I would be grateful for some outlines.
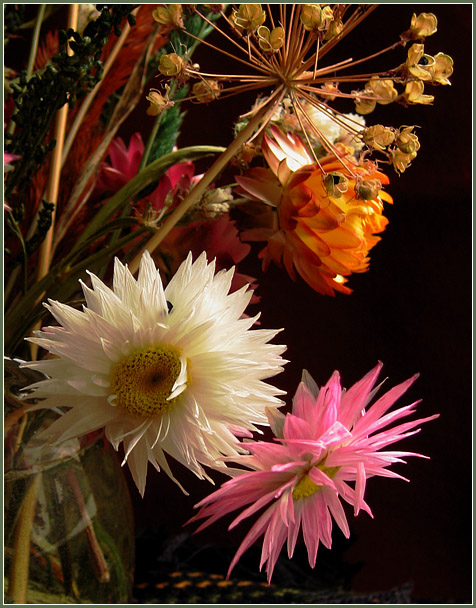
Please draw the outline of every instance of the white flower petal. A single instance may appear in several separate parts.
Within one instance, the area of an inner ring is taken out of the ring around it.
[[[61,303],[49,301],[48,308],[62,326],[46,328],[30,340],[52,352],[58,358],[26,365],[47,374],[49,378],[31,386],[32,396],[45,398],[34,409],[68,406],[72,408],[51,426],[50,433],[62,439],[77,437],[101,428],[115,448],[124,442],[125,458],[140,492],[145,489],[148,462],[163,470],[176,482],[166,458],[166,453],[190,469],[198,478],[211,480],[202,466],[223,470],[225,466],[223,459],[241,454],[244,450],[232,430],[239,429],[239,435],[258,430],[255,425],[268,425],[266,410],[282,406],[277,396],[283,393],[265,381],[282,370],[284,346],[268,343],[278,334],[276,330],[252,329],[257,318],[243,318],[243,313],[253,293],[246,287],[229,294],[234,270],[222,271],[215,275],[215,262],[208,263],[205,252],[194,261],[190,253],[165,289],[151,256],[144,252],[137,280],[119,260],[115,260],[113,290],[91,273],[91,287],[82,284],[86,305],[81,312]],[[127,357],[137,357],[141,349],[169,349],[180,354],[180,371],[163,403],[171,403],[168,411],[145,409],[141,415],[140,397],[130,414],[121,402],[115,374]]]

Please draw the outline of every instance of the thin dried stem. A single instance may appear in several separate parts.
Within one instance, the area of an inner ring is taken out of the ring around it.
[[[34,477],[33,481],[23,499],[18,516],[16,524],[13,545],[13,556],[10,570],[9,579],[8,594],[15,604],[26,604],[29,575],[30,547],[31,543],[31,535],[34,517],[36,509],[38,491],[41,478],[41,472]]]
[[[49,179],[46,195],[46,199],[54,204],[55,208],[52,213],[51,224],[45,239],[42,244],[40,250],[39,261],[37,269],[37,281],[41,280],[48,272],[51,263],[52,249],[55,225],[55,214],[58,198],[59,186],[61,171],[61,160],[65,135],[68,111],[68,104],[65,104],[58,112],[56,120],[54,137],[57,142],[52,154]],[[69,6],[68,23],[68,28],[76,30],[79,10],[79,5],[73,4]],[[68,54],[74,54],[68,46]]]

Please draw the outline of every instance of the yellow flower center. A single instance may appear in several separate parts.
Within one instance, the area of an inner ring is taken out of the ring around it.
[[[292,494],[293,499],[296,500],[309,497],[322,488],[323,486],[315,483],[307,473],[305,476],[301,478],[294,488]],[[322,465],[317,465],[317,469],[318,468],[331,478],[333,478],[340,468],[341,467],[326,467]]]
[[[113,405],[117,406],[129,413],[138,416],[149,416],[167,412],[175,405],[177,397],[169,398],[175,383],[180,374],[182,365],[179,351],[175,348],[167,346],[158,345],[136,350],[117,363],[112,372],[111,385],[114,396]]]

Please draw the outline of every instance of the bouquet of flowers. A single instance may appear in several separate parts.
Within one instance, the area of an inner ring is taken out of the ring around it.
[[[355,515],[372,512],[364,497],[368,477],[402,477],[391,466],[417,454],[391,447],[438,414],[414,418],[417,403],[394,406],[416,379],[416,375],[377,395],[381,362],[346,391],[337,370],[326,383],[315,369],[306,369],[291,401],[271,380],[285,368],[285,346],[276,342],[279,331],[261,326],[258,313],[247,315],[248,305],[258,306],[259,280],[235,269],[259,241],[263,272],[274,262],[294,280],[307,282],[310,298],[351,297],[352,275],[369,271],[370,255],[388,224],[384,209],[394,201],[384,188],[414,162],[420,147],[416,126],[372,123],[372,111],[394,103],[406,108],[434,103],[433,90],[449,85],[454,63],[447,53],[427,54],[424,40],[437,32],[437,17],[433,13],[409,14],[408,30],[368,57],[341,59],[338,50],[377,5],[350,4],[120,5],[6,5],[5,14],[7,57],[5,107],[5,353],[30,375],[5,412],[6,470],[11,473],[27,466],[37,472],[23,487],[19,507],[9,521],[8,594],[16,604],[29,600],[28,581],[36,559],[65,587],[53,597],[82,598],[65,546],[51,559],[44,536],[37,543],[31,534],[42,498],[38,464],[70,460],[96,441],[120,451],[140,494],[166,474],[185,491],[176,462],[209,483],[217,472],[230,478],[198,504],[189,524],[202,519],[200,529],[237,510],[230,528],[253,517],[228,573],[247,549],[264,535],[261,560],[269,583],[284,543],[291,558],[301,532],[313,568],[320,543],[331,549],[334,523],[347,538],[350,532],[344,504],[350,504]],[[199,105],[203,122],[217,120],[220,101],[236,94],[244,100],[226,147],[199,144],[182,147],[180,133],[188,105]],[[94,514],[87,522],[88,544],[105,582],[112,580]],[[7,54],[23,31],[31,31],[28,62]],[[68,474],[82,519],[89,513],[79,481]],[[195,63],[196,49],[208,50],[218,69]],[[153,126],[135,132],[125,142],[126,125],[146,119]],[[390,53],[392,63],[375,71],[366,66]],[[56,25],[41,38],[44,22]],[[147,475],[149,462],[160,474]]]

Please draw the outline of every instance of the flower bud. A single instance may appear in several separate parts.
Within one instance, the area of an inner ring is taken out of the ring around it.
[[[423,95],[424,87],[424,82],[417,80],[419,81],[411,81],[407,83],[405,88],[404,95],[407,102],[411,104],[421,104],[425,105],[432,104],[434,100],[434,96],[430,95]]]
[[[258,41],[260,48],[265,52],[271,52],[275,53],[284,45],[285,33],[284,29],[281,27],[274,28],[271,32],[266,26],[260,26],[257,31]]]
[[[328,196],[339,198],[347,191],[348,187],[348,180],[342,173],[338,172],[333,172],[322,176],[322,180],[323,184]]]
[[[162,25],[164,29],[169,30],[182,29],[184,26],[182,18],[182,8],[181,4],[172,4],[168,5],[163,5],[158,7],[152,12],[152,16],[156,22]]]
[[[175,53],[171,53],[162,55],[161,54],[159,68],[160,73],[164,75],[169,77],[178,76],[183,70],[185,65],[183,59]]]
[[[368,127],[368,128],[363,131],[363,141],[370,147],[382,151],[395,140],[395,135],[392,129],[379,124]]]
[[[197,103],[208,103],[218,98],[220,94],[221,89],[219,84],[216,80],[208,79],[203,79],[193,85],[192,92],[196,99]]]
[[[416,78],[425,81],[431,81],[433,78],[432,71],[435,61],[433,57],[424,53],[424,44],[413,44],[408,51],[406,65],[409,73]]]
[[[417,152],[420,148],[420,143],[416,134],[412,133],[413,125],[408,127],[404,127],[402,131],[398,135],[395,141],[397,146],[400,151],[406,154],[413,154]]]
[[[362,115],[367,115],[374,111],[375,107],[376,107],[376,103],[375,99],[369,97],[359,97],[357,92],[355,92],[356,96],[354,98],[355,108],[358,113]],[[362,90],[361,95],[368,95],[368,92]]]
[[[336,18],[331,21],[328,27],[324,38],[325,40],[329,40],[339,35],[342,31],[344,26],[341,18]]]
[[[422,13],[418,15],[413,14],[411,21],[410,32],[416,37],[420,38],[429,36],[434,34],[437,30],[437,19],[435,15],[431,13]]]
[[[398,93],[393,84],[393,81],[389,79],[382,79],[377,76],[373,76],[367,84],[368,87],[374,92],[377,97],[375,101],[380,104],[386,105],[394,101],[398,97]]]
[[[306,31],[315,32],[319,29],[322,23],[322,10],[319,4],[304,4],[301,10],[300,19],[303,26]]]
[[[241,4],[238,10],[233,9],[233,20],[237,27],[250,32],[250,33],[256,31],[259,26],[263,24],[266,19],[266,12],[262,9],[260,4]]]
[[[367,200],[371,200],[377,198],[382,187],[382,183],[377,179],[363,179],[361,180],[357,180],[355,186],[356,198]]]
[[[395,169],[398,173],[402,173],[410,166],[411,162],[417,155],[416,151],[410,154],[407,154],[398,149],[392,150],[391,157],[392,163]]]
[[[432,67],[432,80],[440,84],[447,85],[451,84],[448,77],[452,75],[453,71],[453,60],[450,56],[440,52],[434,58],[434,63]]]
[[[163,96],[158,90],[151,89],[149,93],[146,98],[151,104],[146,112],[148,115],[155,116],[159,115],[160,113],[174,105],[174,102],[169,100],[167,96]]]

